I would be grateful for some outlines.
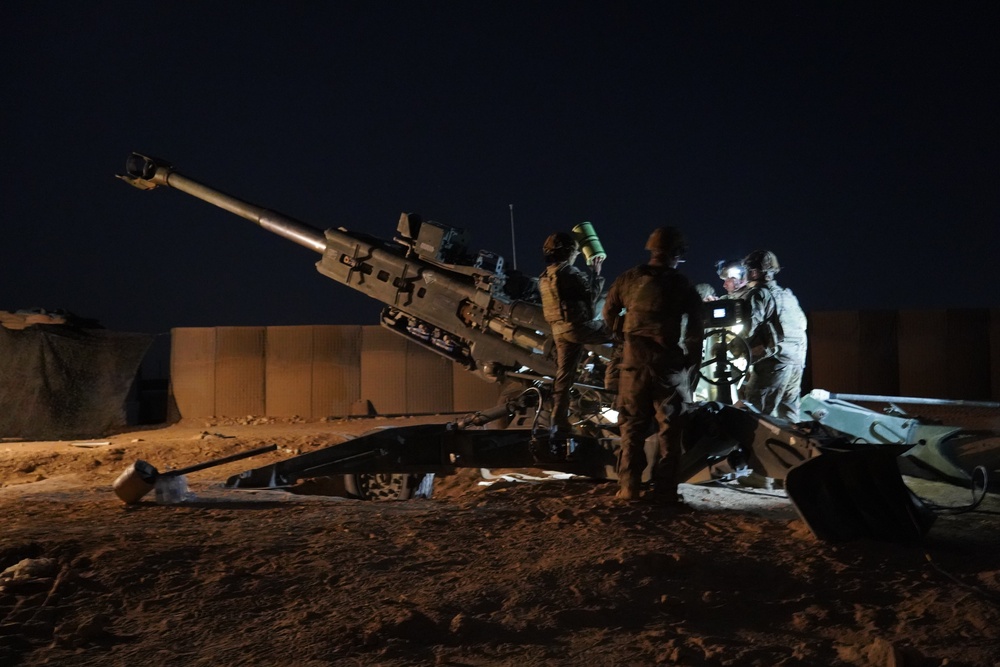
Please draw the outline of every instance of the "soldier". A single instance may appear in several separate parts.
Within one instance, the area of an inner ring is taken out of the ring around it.
[[[557,372],[554,380],[552,422],[553,442],[563,439],[571,429],[568,415],[570,394],[586,344],[605,344],[611,339],[603,322],[595,319],[595,305],[602,292],[605,280],[600,274],[603,258],[594,258],[589,276],[573,265],[580,252],[578,243],[571,234],[561,232],[550,235],[544,243],[543,250],[547,267],[538,280],[544,316],[551,328],[557,357]]]
[[[722,298],[741,298],[745,296],[747,283],[746,272],[741,260],[725,261],[727,260],[721,260],[716,263],[717,271],[719,278],[723,280],[723,286],[726,292]]]
[[[694,286],[701,299],[705,302],[715,301],[719,298],[716,294],[713,286],[707,283],[700,283]]]
[[[749,321],[746,337],[751,349],[753,365],[745,390],[745,399],[764,414],[783,418],[794,423],[798,421],[802,377],[806,359],[807,343],[807,321],[797,299],[789,289],[780,287],[773,277],[781,269],[774,252],[759,249],[750,254],[742,261],[747,273],[749,289],[745,297],[749,305]]]
[[[657,422],[660,457],[653,470],[653,499],[671,505],[682,504],[677,492],[683,418],[692,399],[691,367],[699,364],[702,344],[702,301],[691,282],[676,269],[686,247],[682,234],[675,227],[662,227],[653,231],[646,245],[650,253],[649,263],[631,268],[615,280],[606,298],[603,318],[612,326],[623,317],[624,348],[620,374],[618,403],[621,438],[618,466],[619,490],[616,497],[629,501],[639,500],[641,475],[647,464],[644,443],[654,418]]]

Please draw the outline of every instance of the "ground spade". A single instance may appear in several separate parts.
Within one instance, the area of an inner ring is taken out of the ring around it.
[[[151,464],[142,460],[138,460],[127,468],[115,481],[113,485],[114,492],[126,504],[136,503],[151,490],[159,486],[168,484],[186,474],[264,453],[276,450],[277,444],[273,444],[243,452],[234,454],[183,468],[161,473]]]

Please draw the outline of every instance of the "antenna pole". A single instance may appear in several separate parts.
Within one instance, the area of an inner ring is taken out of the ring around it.
[[[511,237],[512,247],[512,266],[515,271],[517,269],[516,252],[516,246],[514,224],[513,208],[513,204],[509,204],[510,214]]]

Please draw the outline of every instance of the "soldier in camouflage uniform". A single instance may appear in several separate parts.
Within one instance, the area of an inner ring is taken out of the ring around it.
[[[789,289],[780,287],[773,277],[781,269],[774,252],[758,249],[744,259],[750,289],[744,297],[748,303],[750,320],[746,334],[753,358],[752,370],[746,386],[744,399],[765,414],[796,422],[799,418],[800,391],[807,350],[807,321],[797,299]]]
[[[675,268],[686,248],[682,234],[674,227],[663,227],[653,231],[646,245],[650,253],[650,262],[628,270],[614,281],[605,301],[604,318],[611,326],[621,317],[624,342],[618,401],[621,442],[617,473],[619,480],[618,499],[639,500],[641,475],[647,464],[644,443],[654,418],[658,424],[659,460],[653,468],[653,499],[668,504],[681,504],[677,491],[683,420],[692,396],[692,368],[700,362],[702,339],[702,301],[691,282]]]
[[[603,322],[595,319],[595,304],[601,295],[605,281],[600,274],[602,258],[594,258],[589,276],[573,265],[579,254],[579,245],[572,235],[565,233],[555,233],[548,237],[543,246],[547,267],[538,280],[544,316],[551,328],[557,357],[557,371],[554,379],[552,425],[554,441],[564,437],[572,429],[568,417],[570,394],[586,345],[608,343],[610,335]]]
[[[720,279],[722,279],[726,295],[719,298],[737,299],[743,298],[748,290],[747,286],[746,271],[742,264],[741,260],[728,261],[721,260],[716,263],[717,272]]]

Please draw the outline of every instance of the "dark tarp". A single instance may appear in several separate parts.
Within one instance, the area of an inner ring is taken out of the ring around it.
[[[125,424],[125,400],[141,362],[153,339],[153,335],[115,332],[99,329],[83,329],[71,326],[38,324],[17,331],[0,327],[0,437],[40,440],[52,440],[99,437],[107,434],[109,430]]]

